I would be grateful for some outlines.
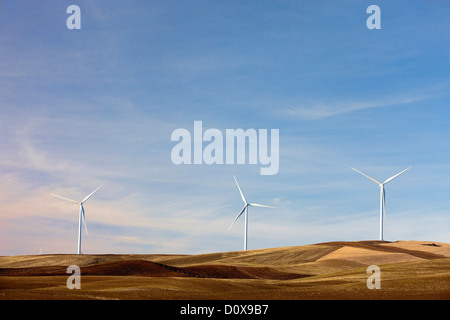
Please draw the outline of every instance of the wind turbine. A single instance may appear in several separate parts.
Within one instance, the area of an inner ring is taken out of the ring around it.
[[[361,174],[378,184],[380,188],[380,241],[383,241],[383,220],[385,216],[386,211],[385,204],[385,192],[384,185],[391,181],[403,173],[411,168],[411,167],[408,168],[387,179],[382,183],[371,177],[354,168],[351,168],[355,171]]]
[[[247,250],[247,244],[248,224],[248,208],[249,206],[260,207],[275,208],[270,206],[252,203],[248,203],[244,196],[244,195],[238,183],[237,179],[233,176],[245,205],[244,206],[235,219],[228,229],[229,230],[232,228],[233,224],[237,221],[244,211],[245,211],[245,219],[244,240],[244,250]]]
[[[91,193],[87,196],[80,202],[60,196],[55,194],[51,194],[51,195],[67,201],[75,203],[79,205],[80,206],[79,215],[79,219],[78,240],[78,254],[81,254],[81,241],[82,223],[84,224],[85,230],[87,234],[87,228],[85,220],[85,214],[83,205],[96,191],[102,187],[102,185],[101,185]]]

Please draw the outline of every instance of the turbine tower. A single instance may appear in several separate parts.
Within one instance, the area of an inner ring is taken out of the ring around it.
[[[240,193],[245,205],[244,206],[235,219],[228,229],[229,231],[232,227],[236,220],[237,221],[244,211],[245,211],[245,218],[244,237],[244,250],[247,250],[247,245],[248,225],[248,208],[249,206],[260,207],[275,208],[270,206],[252,203],[248,203],[234,175],[234,179],[236,183]]]
[[[386,211],[385,204],[385,190],[384,185],[391,181],[403,173],[411,168],[410,166],[409,168],[408,168],[393,176],[387,179],[383,182],[380,182],[373,178],[369,176],[354,168],[351,168],[355,171],[361,174],[378,184],[380,188],[380,241],[383,241],[383,220],[385,216]]]
[[[96,191],[102,187],[102,185],[101,185],[91,193],[87,196],[80,202],[60,196],[55,194],[51,194],[51,195],[67,201],[75,203],[79,205],[80,207],[79,214],[79,218],[78,239],[78,253],[80,256],[81,252],[81,242],[82,224],[84,224],[85,230],[87,234],[87,228],[85,220],[85,214],[83,205]]]

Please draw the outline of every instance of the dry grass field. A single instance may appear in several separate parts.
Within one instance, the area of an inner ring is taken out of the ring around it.
[[[301,246],[193,255],[45,255],[0,257],[0,300],[32,300],[113,299],[128,300],[132,299],[173,300],[278,300],[353,299],[366,300],[417,299],[450,300],[450,244],[419,241],[382,242],[378,241],[360,241],[356,242],[332,242]],[[368,265],[379,265],[381,272],[381,288],[369,290],[365,284],[370,274],[366,273]],[[70,275],[66,273],[68,265],[78,265],[81,271],[81,289],[67,289],[66,282]]]

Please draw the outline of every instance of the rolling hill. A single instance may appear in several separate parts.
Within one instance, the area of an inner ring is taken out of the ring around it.
[[[0,300],[44,299],[161,299],[165,300],[186,299],[236,300],[243,299],[259,300],[334,299],[450,299],[450,244],[420,241],[398,241],[394,242],[366,241],[351,242],[331,242],[299,246],[193,255],[141,255],[137,254],[97,255],[45,255],[0,257]],[[69,276],[66,272],[68,265],[78,265],[81,271],[81,290],[69,290],[65,284]],[[369,265],[379,265],[381,272],[381,290],[371,290],[367,289],[366,280],[370,276],[366,271]]]

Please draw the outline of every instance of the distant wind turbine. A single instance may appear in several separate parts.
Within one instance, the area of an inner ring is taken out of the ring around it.
[[[78,240],[78,254],[81,254],[81,243],[82,223],[83,223],[85,228],[86,234],[87,232],[87,228],[85,220],[85,214],[83,205],[96,191],[102,187],[102,185],[101,185],[91,193],[87,196],[80,202],[60,196],[55,194],[51,194],[51,195],[67,201],[75,203],[79,205],[80,206],[79,215],[79,219]]]
[[[385,216],[386,211],[385,204],[385,192],[384,185],[391,181],[403,173],[411,168],[410,166],[409,168],[408,168],[393,176],[387,179],[382,183],[371,177],[354,168],[351,168],[355,171],[361,174],[378,184],[380,188],[380,241],[383,241],[383,220]]]
[[[244,211],[245,211],[245,219],[244,240],[244,250],[247,250],[247,244],[248,224],[248,208],[249,206],[260,207],[275,208],[270,206],[252,203],[248,203],[244,196],[244,195],[238,183],[236,178],[234,176],[234,179],[236,183],[240,193],[245,205],[244,206],[230,226],[228,230],[230,230],[235,222],[237,221]]]

